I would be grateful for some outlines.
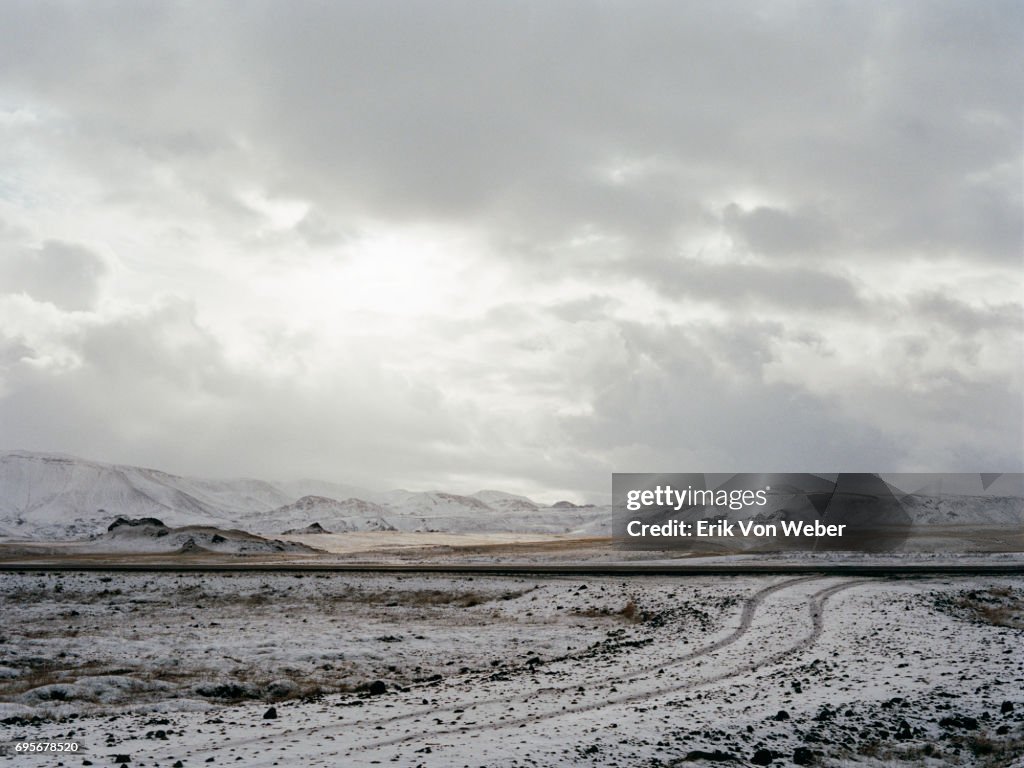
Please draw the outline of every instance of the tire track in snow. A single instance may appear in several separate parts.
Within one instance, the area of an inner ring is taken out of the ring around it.
[[[804,582],[818,580],[825,577],[817,576],[807,576],[787,580],[762,589],[745,599],[738,627],[725,637],[700,647],[681,656],[668,659],[659,663],[651,663],[620,674],[601,678],[601,684],[610,686],[631,682],[645,678],[652,672],[682,666],[736,642],[748,631],[757,609],[769,595]],[[580,686],[579,681],[568,685],[534,688],[520,694],[454,703],[450,706],[422,708],[383,718],[370,718],[352,721],[350,727],[386,725],[423,716],[450,713],[453,709],[525,702],[534,700],[539,696],[564,694],[574,692]],[[582,662],[586,660],[577,659],[573,661]]]
[[[359,728],[379,728],[427,716],[447,715],[455,716],[454,710],[508,704],[521,704],[535,700],[540,696],[554,696],[574,693],[579,686],[579,681],[573,684],[531,689],[522,693],[477,700],[456,701],[442,707],[422,707],[393,715],[289,729],[280,736],[294,738],[302,736],[323,735]],[[775,593],[811,581],[829,578],[821,575],[808,575],[789,579],[764,587],[745,599],[738,626],[725,637],[702,646],[681,656],[670,658],[659,663],[651,663],[614,676],[601,678],[601,685],[613,686],[644,679],[649,673],[690,663],[739,641],[749,630],[758,609],[768,597]],[[405,734],[390,740],[355,746],[348,753],[360,752],[429,737],[465,732],[467,725],[415,734]],[[265,733],[258,736],[226,741],[211,749],[198,749],[193,752],[193,757],[218,754],[223,749],[249,746],[265,741],[267,737]],[[475,724],[468,727],[474,730],[506,727],[511,724],[518,725],[519,721],[492,720],[493,725]],[[552,712],[551,716],[569,714],[570,710],[561,709]],[[601,705],[607,706],[611,701],[606,698]]]
[[[814,644],[824,630],[824,604],[835,593],[876,580],[862,579],[831,586],[809,596],[807,604],[810,611],[812,624],[811,632],[798,642],[757,661],[752,661],[711,676],[688,680],[681,683],[606,698],[599,702],[569,706],[558,710],[538,713],[518,717],[417,732],[352,747],[347,755],[395,746],[408,742],[419,742],[489,730],[501,730],[533,724],[569,715],[591,712],[613,706],[633,703],[718,682],[744,674],[749,674],[779,661]],[[727,637],[674,662],[673,667],[721,649],[738,641],[747,633],[756,609],[767,595],[788,586],[793,586],[795,582],[786,582],[761,591],[747,602],[738,628]],[[535,698],[537,691],[525,697],[509,697],[499,700],[505,702]],[[363,725],[386,725],[388,721],[369,721]],[[549,690],[572,691],[576,686]],[[656,665],[654,669],[663,669],[668,665]],[[407,718],[397,717],[392,722]]]

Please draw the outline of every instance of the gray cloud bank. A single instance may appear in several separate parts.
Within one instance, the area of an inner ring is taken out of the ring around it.
[[[0,10],[0,419],[1,442],[208,474],[318,475],[367,484],[505,489],[594,497],[607,491],[611,471],[1020,471],[1022,467],[1022,167],[1019,48],[1024,11],[1019,3],[362,3],[6,4]]]

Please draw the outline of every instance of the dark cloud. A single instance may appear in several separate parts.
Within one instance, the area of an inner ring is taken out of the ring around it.
[[[237,149],[236,173],[255,173],[270,192],[319,200],[329,207],[408,217],[499,217],[572,229],[582,222],[602,222],[619,203],[634,210],[618,226],[643,234],[652,215],[664,219],[706,199],[761,189],[786,197],[797,210],[828,205],[848,237],[878,246],[920,247],[941,239],[983,255],[1005,257],[1019,245],[1019,118],[1014,28],[1022,13],[1018,4],[908,3],[896,8],[802,4],[764,8],[651,3],[635,7],[521,4],[500,9],[463,3],[411,5],[399,11],[388,4],[208,5],[198,14],[183,6],[124,8],[115,4],[82,14],[57,6],[20,5],[8,8],[7,79],[50,101],[117,147],[182,162],[220,146]],[[595,182],[616,167],[649,159],[660,169],[661,187],[675,183],[675,194],[642,195],[649,180]],[[781,224],[761,221],[764,237]],[[1008,163],[1017,169],[1001,177],[997,169]],[[810,240],[828,240],[828,227]]]
[[[830,394],[816,393],[799,382],[775,381],[769,372],[781,341],[808,345],[812,365],[830,366],[817,343],[810,339],[787,339],[787,329],[775,325],[671,326],[658,328],[631,324],[622,325],[618,354],[609,354],[607,364],[584,371],[592,411],[585,416],[569,416],[562,422],[573,443],[597,447],[610,472],[712,466],[728,471],[763,465],[781,471],[794,467],[844,466],[860,472],[879,465],[910,471],[924,467],[1017,466],[1022,439],[1023,406],[1011,380],[978,373],[962,374],[953,364],[918,376],[892,376],[888,373],[899,360],[876,359],[875,370],[850,371],[849,382],[839,391]],[[812,381],[817,371],[807,369],[806,378]]]
[[[687,258],[641,260],[618,266],[625,272],[642,276],[645,283],[667,297],[684,301],[704,301],[741,310],[753,305],[795,310],[841,312],[859,308],[861,301],[855,286],[848,278],[818,269],[800,266],[735,263],[709,263]]]
[[[793,212],[762,206],[745,212],[734,203],[725,208],[723,217],[726,228],[733,233],[754,252],[767,255],[796,256],[811,254],[822,256],[822,249],[841,245],[836,240],[837,226],[821,213],[813,210]]]
[[[937,293],[929,293],[924,295],[914,297],[911,303],[915,312],[932,321],[946,325],[967,336],[986,335],[1003,332],[1008,332],[1019,339],[1024,339],[1024,312],[1019,304],[1004,303],[993,306],[975,307],[948,295]],[[1018,346],[1023,357],[1024,346]]]
[[[25,293],[40,301],[49,302],[65,310],[88,310],[94,307],[100,292],[101,280],[108,270],[106,264],[97,254],[80,245],[57,241],[48,241],[38,248],[10,248],[7,254],[0,256],[0,290],[10,293]]]
[[[611,465],[671,467],[712,466],[727,472],[753,466],[770,466],[779,471],[792,466],[822,466],[867,467],[872,461],[895,467],[905,460],[908,445],[832,399],[814,395],[797,385],[766,381],[764,366],[772,357],[772,342],[785,332],[779,327],[755,326],[722,328],[681,326],[660,328],[623,325],[621,341],[625,354],[607,369],[587,372],[594,378],[594,413],[586,418],[568,418],[566,428],[580,443],[603,446]]]

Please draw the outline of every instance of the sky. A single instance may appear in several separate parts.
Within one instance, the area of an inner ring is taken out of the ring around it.
[[[380,488],[511,491],[545,499],[599,500],[610,494],[611,472],[1020,471],[1024,468],[1024,172],[1021,52],[1024,6],[1017,2],[651,2],[137,2],[0,2],[0,448],[52,451],[209,477],[320,478]]]

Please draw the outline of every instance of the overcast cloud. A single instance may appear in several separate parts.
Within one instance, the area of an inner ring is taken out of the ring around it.
[[[1021,471],[1024,467],[1024,292],[1020,49],[1024,9],[1018,2],[224,3],[32,3],[0,0],[0,447],[51,450],[199,475],[314,476],[372,486],[469,491],[491,486],[538,496],[597,500],[609,492],[612,471]]]

